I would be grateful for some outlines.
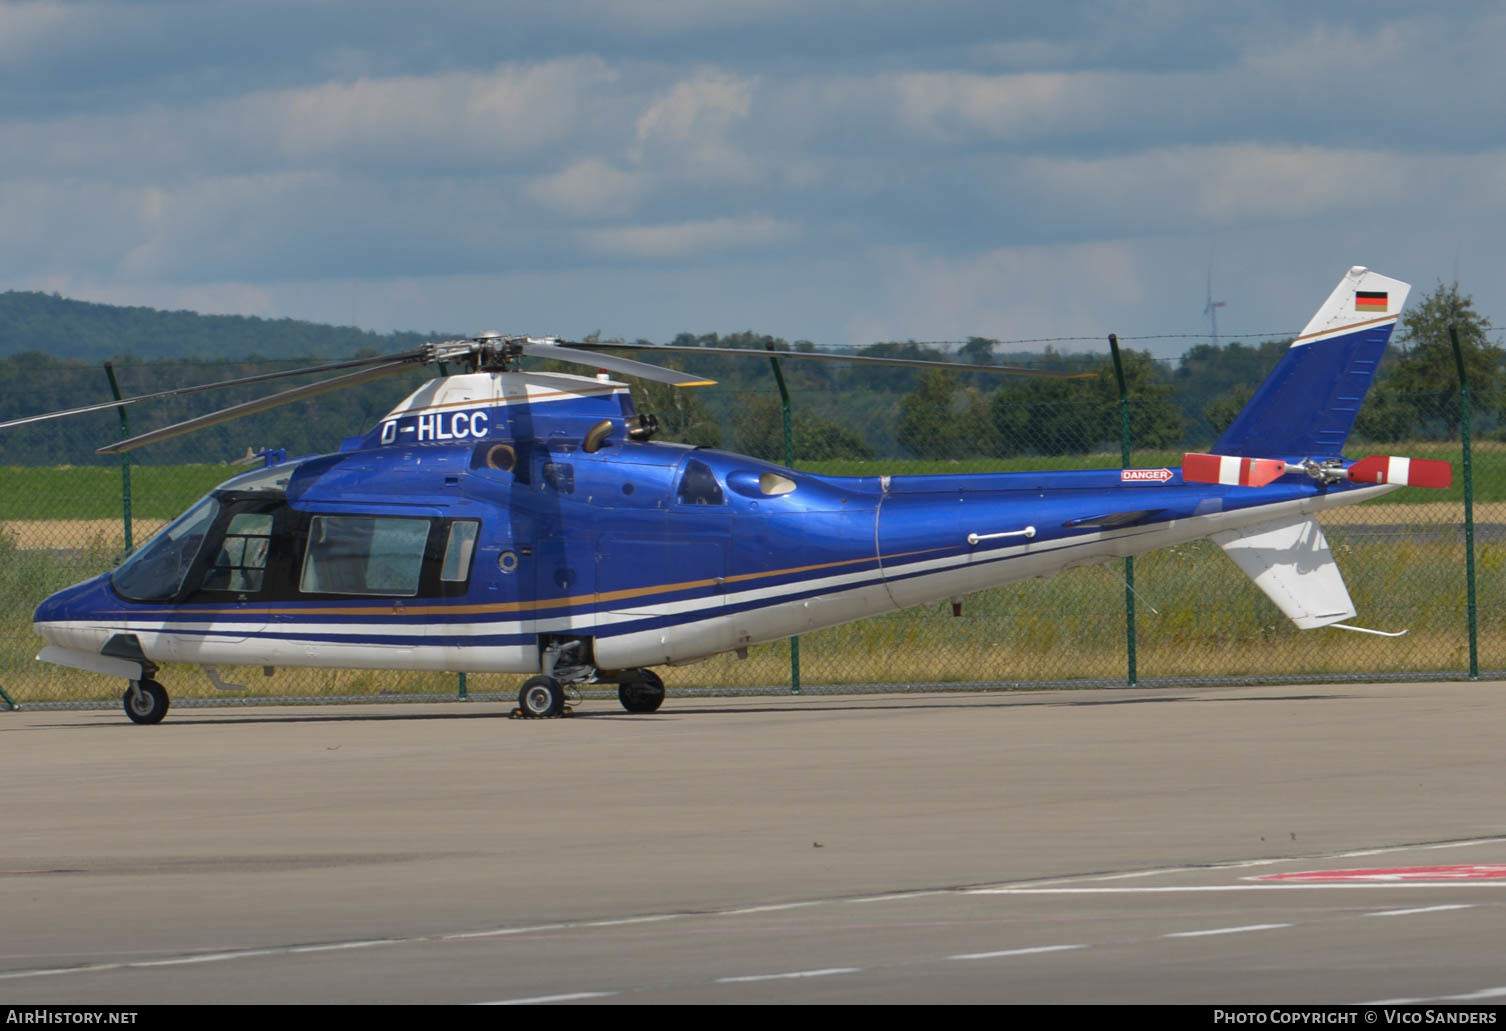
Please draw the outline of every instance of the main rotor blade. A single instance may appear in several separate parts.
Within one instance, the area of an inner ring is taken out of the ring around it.
[[[146,394],[0,422],[1,429],[149,401],[159,400],[234,386],[251,384],[389,362],[422,362],[426,353],[420,349],[415,351],[363,358],[311,367],[267,373]]]
[[[239,404],[136,436],[96,449],[96,454],[117,454],[294,402],[400,373],[412,369],[412,360],[402,360],[312,384],[294,388],[263,398]]]
[[[659,353],[710,354],[759,358],[769,357],[926,368],[937,368],[961,372],[976,372],[1052,378],[1077,379],[1094,377],[1094,372],[1071,372],[1012,366],[983,365],[861,355],[848,355],[814,351],[761,350],[736,348],[625,344],[610,342],[570,342],[570,346],[582,349],[622,350],[642,353]]]
[[[716,381],[692,374],[615,356],[549,344],[531,343],[525,345],[524,354],[532,356],[576,363],[681,387],[713,385]]]

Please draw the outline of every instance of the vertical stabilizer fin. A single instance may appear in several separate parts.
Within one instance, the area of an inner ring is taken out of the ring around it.
[[[1215,454],[1245,457],[1332,459],[1339,457],[1411,287],[1407,284],[1378,274],[1358,265],[1349,270],[1249,402],[1211,449]]]
[[[1320,527],[1313,517],[1296,516],[1264,523],[1243,529],[1214,534],[1212,538],[1299,629],[1312,629],[1352,618],[1356,613],[1339,570]]]

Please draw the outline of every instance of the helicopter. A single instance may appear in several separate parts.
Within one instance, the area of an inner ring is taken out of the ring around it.
[[[100,447],[108,455],[422,365],[445,369],[333,453],[288,459],[276,453],[213,490],[112,570],[51,595],[34,612],[43,661],[125,679],[124,713],[139,725],[162,721],[170,698],[157,678],[164,663],[219,665],[368,668],[524,675],[515,716],[564,716],[582,683],[617,684],[619,704],[630,713],[654,713],[666,698],[658,666],[683,664],[870,616],[943,601],[1012,582],[1211,536],[1299,628],[1344,627],[1356,612],[1315,514],[1406,486],[1449,486],[1450,463],[1378,455],[1352,462],[1341,452],[1410,288],[1358,265],[1349,270],[1209,454],[1186,454],[1180,468],[846,477],[813,474],[721,450],[655,441],[658,419],[637,409],[621,373],[686,388],[711,382],[690,373],[624,357],[620,351],[769,356],[761,351],[572,342],[491,332],[402,352],[255,378],[341,370],[336,376]],[[597,377],[521,369],[524,356],[602,369]],[[1033,371],[871,357],[879,363],[995,372]],[[777,357],[858,362],[852,355],[779,351]],[[241,382],[236,380],[126,399],[126,404]],[[112,402],[1,423],[10,425],[115,406]]]

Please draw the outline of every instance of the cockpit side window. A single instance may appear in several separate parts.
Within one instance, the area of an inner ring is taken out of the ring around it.
[[[260,592],[263,587],[272,537],[274,516],[271,512],[243,512],[233,516],[228,524],[213,565],[207,570],[202,589],[250,593]]]
[[[705,463],[692,459],[687,461],[678,487],[677,495],[680,503],[691,505],[725,505],[725,497],[721,487],[711,470]]]

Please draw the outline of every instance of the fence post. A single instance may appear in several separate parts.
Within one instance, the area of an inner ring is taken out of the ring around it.
[[[121,452],[122,481],[122,509],[124,544],[124,554],[128,555],[133,551],[130,458],[128,452]],[[111,361],[105,361],[104,366],[114,398],[118,401],[123,399]],[[117,407],[121,429],[121,440],[127,439],[130,435],[126,410],[123,405]]]
[[[1124,562],[1127,657],[1127,687],[1137,687],[1135,595],[1133,557],[1125,557]],[[1131,441],[1130,418],[1127,387],[1116,333],[1108,336],[1119,393],[1121,450],[1122,468],[1129,468],[1131,460]]]
[[[779,361],[771,355],[770,359],[772,368],[781,397],[785,459],[787,467],[793,468],[794,461],[792,437],[792,423],[790,399]],[[799,636],[791,636],[790,641],[791,673],[790,693],[796,695],[801,694],[800,681]],[[767,350],[774,351],[773,340],[768,340],[765,345]]]
[[[1466,552],[1467,605],[1470,666],[1469,675],[1471,680],[1478,680],[1478,642],[1474,534],[1472,503],[1473,497],[1471,451],[1471,409],[1468,379],[1455,323],[1451,321],[1448,327],[1460,384],[1460,405]]]

